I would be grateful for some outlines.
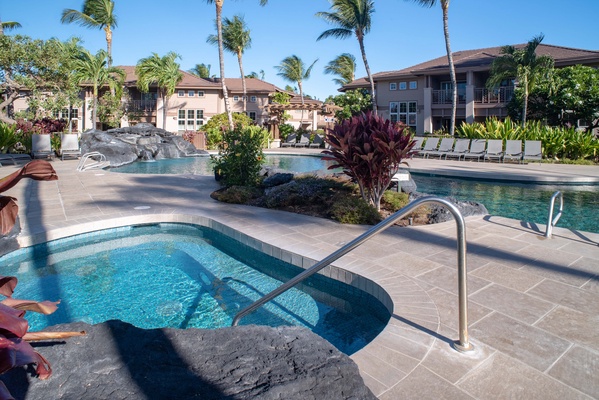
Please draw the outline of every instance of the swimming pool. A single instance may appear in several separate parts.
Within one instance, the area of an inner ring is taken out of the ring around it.
[[[0,258],[3,267],[2,275],[16,276],[19,280],[14,297],[37,300],[61,300],[58,310],[49,316],[28,312],[26,316],[33,331],[55,324],[77,321],[93,324],[116,318],[146,329],[166,327],[183,328],[214,328],[230,326],[233,317],[240,310],[300,272],[299,268],[257,251],[211,229],[187,224],[157,224],[125,227],[76,236],[21,249]],[[241,320],[241,324],[256,324],[273,326],[296,325],[307,327],[347,354],[352,354],[372,340],[383,329],[390,317],[389,311],[371,295],[350,285],[320,275],[316,275]]]
[[[181,174],[212,175],[214,174],[209,156],[194,157],[173,159],[167,159],[150,162],[136,162],[115,168],[111,168],[111,171],[126,173],[153,174]],[[267,154],[265,157],[265,165],[269,165],[275,168],[280,169],[297,172],[302,172],[323,171],[328,172],[327,167],[333,163],[329,161],[323,161],[320,156]]]

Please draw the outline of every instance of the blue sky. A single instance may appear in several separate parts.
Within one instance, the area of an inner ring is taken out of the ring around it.
[[[272,0],[264,7],[259,7],[259,0],[225,0],[223,16],[243,15],[251,31],[252,46],[244,55],[244,72],[265,70],[265,80],[283,88],[289,83],[277,76],[275,68],[285,57],[296,54],[308,65],[318,58],[310,78],[304,82],[304,92],[322,100],[331,94],[338,94],[332,75],[324,75],[323,68],[340,53],[353,53],[358,63],[356,77],[366,76],[356,39],[327,39],[317,42],[316,38],[331,26],[313,14],[320,11],[329,11],[330,3],[326,0]],[[546,35],[543,43],[599,51],[599,35],[590,16],[599,15],[599,0],[571,0],[567,2],[551,0],[455,0],[450,3],[449,26],[452,51],[525,43],[541,32]],[[181,55],[180,66],[186,71],[198,63],[211,64],[211,73],[219,75],[217,48],[206,43],[207,35],[214,33],[215,7],[201,0],[115,0],[118,25],[113,34],[113,57],[115,65],[135,65],[138,60],[155,52],[162,56],[172,50]],[[364,41],[372,73],[401,69],[445,54],[440,5],[428,9],[406,0],[375,0],[372,28]],[[61,11],[66,8],[81,9],[84,0],[0,0],[0,18],[4,21],[18,21],[23,28],[10,32],[45,39],[55,37],[64,40],[76,35],[84,41],[83,45],[93,52],[106,47],[104,32],[60,23]],[[236,56],[226,54],[226,77],[240,77]]]

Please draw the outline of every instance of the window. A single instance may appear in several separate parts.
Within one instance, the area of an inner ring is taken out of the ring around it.
[[[178,93],[178,97],[184,97],[185,95],[185,91],[183,90],[179,90]]]
[[[239,96],[234,96],[233,99],[235,101],[239,101]]]
[[[256,120],[256,112],[249,112],[249,118],[253,121],[255,122]]]
[[[389,90],[391,90],[392,91],[397,90],[397,83],[393,82],[395,83],[390,83],[389,86]]]
[[[410,81],[409,84],[409,89],[417,89],[417,81]]]
[[[205,96],[205,92],[203,91],[198,91],[197,95],[199,96],[197,97],[203,97]]]
[[[417,125],[417,101],[410,101],[406,102],[390,102],[390,120],[393,122],[401,122],[405,124],[411,128],[415,130]]]
[[[188,97],[195,97],[195,91],[193,90],[188,90],[187,95],[188,93]]]
[[[69,117],[69,108],[65,108],[59,111],[57,110],[52,113],[53,117],[57,119],[63,119],[67,120]],[[79,109],[77,108],[71,108],[71,113],[70,118],[73,119],[78,119]]]
[[[405,82],[400,82],[399,85],[399,89],[402,90],[406,90],[407,88],[407,83]]]
[[[462,81],[463,82],[457,82],[457,87],[458,103],[465,103],[466,95],[466,82]],[[441,82],[441,90],[443,91],[447,102],[451,103],[452,99],[452,86],[451,82]]]
[[[203,117],[204,119],[203,110],[187,109],[180,109],[178,112],[178,130],[181,131],[190,130],[194,131],[204,124]]]
[[[254,104],[257,100],[256,96],[251,96],[250,98],[250,102],[254,102]]]

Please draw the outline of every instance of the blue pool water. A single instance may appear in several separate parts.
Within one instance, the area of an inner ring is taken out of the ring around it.
[[[111,168],[111,171],[126,173],[157,174],[181,174],[214,175],[212,164],[208,156],[173,159],[168,159],[152,162],[137,162],[115,168]],[[324,161],[317,156],[277,155],[265,155],[265,164],[281,169],[297,172],[308,172],[321,170],[325,170],[333,162]]]
[[[146,329],[166,327],[183,328],[216,328],[230,326],[233,317],[240,310],[300,272],[299,268],[254,250],[228,237],[206,228],[181,224],[157,224],[107,230],[54,241],[19,250],[1,258],[2,275],[19,277],[14,298],[61,301],[57,312],[47,316],[35,313],[26,314],[33,332],[49,325],[77,321],[93,324],[116,318]],[[288,325],[305,326],[326,339],[346,354],[352,354],[372,340],[384,327],[390,317],[388,310],[370,294],[335,280],[317,274],[241,320],[241,324],[257,324],[273,326]]]

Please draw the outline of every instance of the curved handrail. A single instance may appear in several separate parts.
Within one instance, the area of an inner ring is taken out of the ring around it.
[[[552,234],[552,228],[556,225],[560,218],[562,214],[563,208],[563,195],[560,191],[556,191],[552,196],[550,201],[546,231],[544,236],[547,238],[551,238]],[[554,208],[555,200],[559,195],[560,201],[560,205],[558,214],[553,219],[553,212]]]
[[[457,227],[458,276],[459,318],[459,342],[454,342],[453,347],[457,350],[463,352],[472,350],[473,346],[468,339],[467,306],[467,286],[466,253],[465,222],[460,212],[456,206],[445,199],[428,196],[413,201],[364,233],[311,267],[302,272],[279,287],[238,312],[233,319],[232,326],[237,326],[241,318],[254,311],[263,305],[340,258],[354,249],[375,235],[383,231],[416,208],[426,203],[435,203],[446,207],[453,214]]]

